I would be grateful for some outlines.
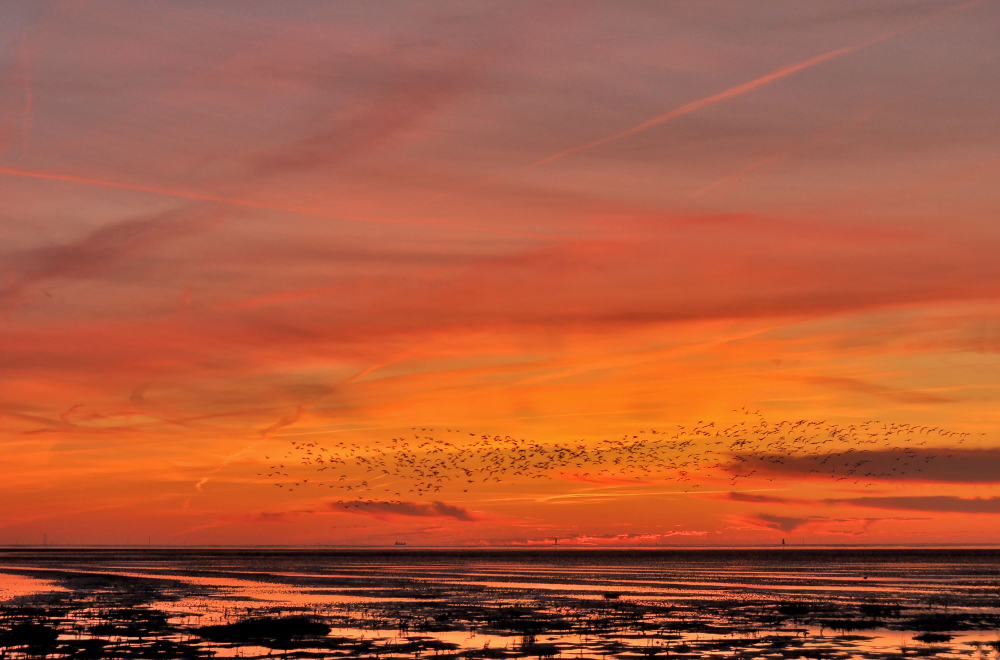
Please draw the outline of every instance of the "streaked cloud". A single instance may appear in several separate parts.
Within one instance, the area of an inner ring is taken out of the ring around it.
[[[467,522],[473,522],[478,519],[471,511],[463,507],[448,504],[441,502],[430,502],[426,503],[416,502],[390,501],[348,500],[329,503],[329,507],[332,511],[377,517],[398,516],[407,517],[452,519]]]
[[[970,483],[996,483],[1000,478],[1000,449],[962,449],[947,445],[949,439],[930,435],[928,439],[938,446],[931,448],[920,446],[900,446],[889,450],[881,449],[851,448],[842,451],[814,456],[776,456],[748,457],[747,464],[764,472],[788,476],[811,477],[844,481],[892,481]]]
[[[753,493],[732,491],[724,496],[730,500],[738,502],[753,503],[768,503],[798,505],[805,504],[815,504],[815,502],[808,500]]]
[[[993,514],[1000,513],[1000,497],[981,497],[965,498],[956,496],[940,495],[938,496],[907,496],[863,497],[825,500],[830,504],[844,504],[859,507],[881,509],[952,513]]]

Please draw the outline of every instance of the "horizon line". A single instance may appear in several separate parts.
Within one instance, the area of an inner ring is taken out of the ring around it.
[[[413,549],[426,550],[544,550],[548,551],[569,550],[731,550],[797,548],[824,549],[954,549],[971,548],[1000,550],[1000,542],[980,543],[922,543],[892,544],[882,543],[862,544],[780,543],[764,544],[693,546],[683,545],[601,545],[579,544],[485,545],[424,545],[366,544],[362,545],[328,544],[194,544],[167,545],[135,544],[0,544],[0,551],[10,550],[41,549],[62,550],[85,549],[175,550],[196,549],[251,550],[356,550],[389,549],[404,551]]]

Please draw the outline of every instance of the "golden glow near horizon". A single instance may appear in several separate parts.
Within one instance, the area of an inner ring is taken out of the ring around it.
[[[118,543],[143,539],[154,544],[576,544],[998,543],[999,534],[1000,236],[997,231],[1000,149],[996,123],[998,4],[990,3],[783,3],[682,5],[398,3],[392,10],[321,4],[21,4],[0,8],[0,454],[0,543]]]

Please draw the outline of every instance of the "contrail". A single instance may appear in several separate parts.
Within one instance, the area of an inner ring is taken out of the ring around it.
[[[963,4],[951,7],[919,21],[909,26],[895,30],[869,40],[830,51],[782,68],[750,81],[736,86],[716,94],[696,100],[622,131],[559,152],[509,171],[489,177],[455,191],[459,192],[480,186],[500,178],[533,169],[572,154],[586,150],[636,134],[709,106],[747,93],[756,89],[787,77],[801,71],[860,49],[889,39],[899,34],[909,31],[954,11],[963,10],[982,3],[982,0],[974,0]],[[455,193],[443,193],[429,201],[435,201]]]
[[[851,52],[875,41],[844,47],[809,59],[783,68],[756,79],[731,88],[720,93],[694,101],[625,130],[557,153],[522,167],[519,171],[540,166],[569,155],[630,136],[691,113],[709,105],[741,95],[815,65]],[[876,42],[888,37],[880,37]]]
[[[318,209],[265,202],[175,190],[82,177],[6,168],[0,168],[0,174],[4,175],[81,184],[134,191],[175,198],[214,202],[224,204],[298,214],[345,222],[362,222],[379,224],[398,225],[505,235],[551,240],[565,240],[569,237],[482,227],[458,226],[448,224],[376,218],[346,218],[333,215]]]

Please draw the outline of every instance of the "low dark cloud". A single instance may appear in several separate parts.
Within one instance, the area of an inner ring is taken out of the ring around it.
[[[764,513],[756,515],[755,521],[759,522],[772,529],[790,532],[795,530],[812,521],[812,518],[790,517],[777,516]]]
[[[341,501],[329,503],[331,510],[378,517],[391,516],[446,518],[470,522],[478,519],[468,509],[440,502],[421,503],[415,502],[388,502],[357,500]]]
[[[811,500],[764,495],[734,491],[727,494],[726,499],[731,501],[760,504],[803,505],[825,505],[836,506],[843,505],[888,510],[990,514],[1000,513],[1000,497],[986,497],[964,498],[956,496],[870,496],[851,498],[835,498],[819,500]],[[772,525],[790,525],[797,521],[807,519],[783,518],[762,514],[758,518]]]
[[[290,518],[300,514],[300,512],[261,512],[253,518],[253,522],[268,523],[274,523],[287,522]]]
[[[844,452],[811,456],[762,455],[744,455],[744,471],[756,470],[760,473],[777,474],[788,477],[811,477],[852,482],[903,481],[965,483],[1000,483],[1000,449],[964,450],[940,448],[906,447],[889,450],[875,450],[861,449]]]
[[[789,498],[734,491],[728,493],[727,499],[738,502],[757,503],[794,504],[817,504],[812,501]]]
[[[1000,513],[1000,497],[976,498],[963,498],[955,496],[893,496],[889,497],[867,497],[824,500],[829,504],[844,504],[859,507],[893,510],[988,514],[995,514]]]

